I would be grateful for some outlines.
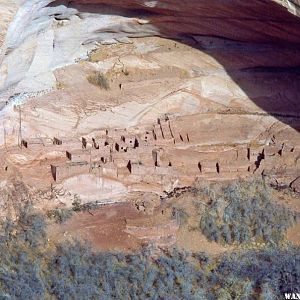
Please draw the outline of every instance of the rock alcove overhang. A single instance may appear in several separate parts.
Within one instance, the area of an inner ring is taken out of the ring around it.
[[[256,0],[250,1],[230,0],[226,1],[214,0],[209,1],[191,0],[187,1],[171,0],[158,1],[90,0],[73,1],[27,0],[19,2],[20,6],[8,30],[5,43],[2,48],[2,60],[0,70],[0,87],[3,97],[16,93],[31,92],[50,89],[55,86],[55,79],[52,72],[56,69],[72,63],[85,56],[98,43],[120,42],[129,37],[158,36],[182,40],[195,46],[216,58],[235,82],[252,98],[255,91],[263,81],[256,80],[257,85],[253,87],[244,81],[243,72],[265,73],[292,78],[291,86],[295,87],[292,94],[296,93],[299,85],[300,45],[300,20],[285,8],[272,0]],[[245,51],[260,51],[266,54],[265,62],[246,70],[237,70],[231,66],[230,57],[221,54],[228,49],[234,49],[242,59]],[[284,115],[289,114],[285,109],[286,105],[284,97],[275,103],[279,107],[275,113]],[[272,113],[274,103],[263,103],[257,103],[267,112]],[[292,110],[295,116],[299,115],[299,104],[293,98],[290,102],[295,104]],[[297,2],[285,2],[290,9],[297,15]],[[290,59],[282,58],[282,53],[286,53]]]

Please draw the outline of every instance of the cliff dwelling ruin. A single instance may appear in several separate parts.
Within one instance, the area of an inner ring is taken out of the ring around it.
[[[82,206],[95,202],[99,206],[107,204],[120,205],[112,214],[113,206],[107,209],[122,230],[122,243],[130,243],[124,237],[127,233],[141,241],[144,234],[152,243],[173,245],[181,237],[175,236],[180,227],[174,220],[164,223],[166,214],[160,206],[169,195],[176,195],[177,191],[189,191],[197,184],[226,183],[260,178],[277,193],[288,191],[298,198],[300,191],[300,35],[299,1],[261,0],[242,1],[238,0],[185,1],[173,0],[154,1],[88,0],[62,1],[46,0],[0,1],[0,86],[0,191],[9,191],[16,185],[27,191],[37,208],[43,211],[58,209],[73,209],[78,200]],[[0,197],[3,214],[14,211],[16,205],[7,197]],[[114,224],[105,213],[96,212],[94,216],[101,215],[115,231]],[[124,213],[143,221],[138,225]],[[76,233],[81,229],[71,222]],[[89,216],[83,214],[83,219],[86,223]],[[165,235],[161,241],[159,234]]]

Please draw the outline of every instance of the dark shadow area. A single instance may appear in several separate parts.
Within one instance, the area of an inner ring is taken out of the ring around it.
[[[261,109],[266,113],[275,117],[281,121],[300,131],[300,52],[299,46],[286,46],[278,44],[267,44],[239,43],[241,47],[236,47],[236,41],[227,42],[226,47],[202,46],[201,37],[198,42],[189,44],[211,56],[221,64],[231,78],[253,102],[257,107]],[[223,43],[224,40],[216,38],[211,38],[211,45],[219,42]]]
[[[172,12],[163,12],[178,21],[171,24],[167,22],[161,22],[157,24],[163,36],[173,36],[172,31],[182,38],[187,44],[204,52],[218,61],[224,68],[226,72],[252,101],[255,105],[266,113],[274,116],[281,121],[300,131],[300,19],[294,16],[283,7],[269,0],[241,1],[236,0],[226,1],[215,0],[211,1],[192,1],[180,5]]]
[[[270,0],[254,0],[250,1],[232,0],[225,1],[219,0],[191,0],[187,1],[177,0],[151,1],[135,1],[113,0],[109,2],[102,0],[81,0],[69,2],[63,1],[56,1],[52,5],[64,4],[79,11],[79,15],[87,13],[108,14],[114,14],[129,17],[144,18],[150,20],[150,24],[159,29],[160,36],[181,41],[210,55],[222,65],[227,73],[253,102],[256,106],[260,108],[267,114],[275,116],[279,120],[300,131],[300,19],[289,12],[283,7]],[[194,70],[200,75],[205,74],[205,70]]]

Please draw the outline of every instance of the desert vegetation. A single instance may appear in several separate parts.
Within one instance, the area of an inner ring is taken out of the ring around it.
[[[61,208],[55,208],[57,209],[49,210],[46,215],[49,219],[53,219],[56,223],[62,224],[66,222],[68,220],[73,216],[73,212],[75,212],[71,209]]]
[[[213,188],[206,191],[210,199],[202,216],[200,222],[200,227],[203,234],[210,240],[222,243],[231,244],[236,243],[238,244],[252,240],[263,242],[277,243],[281,241],[286,231],[296,220],[296,214],[286,207],[278,204],[272,197],[271,191],[261,181],[254,181],[248,182],[245,181],[232,184],[218,190]]]
[[[77,212],[90,211],[98,208],[102,204],[101,201],[90,202],[82,204],[81,201],[80,197],[77,195],[75,195],[72,203],[72,207],[70,208],[64,208],[66,207],[51,209],[46,212],[46,216],[50,219],[54,220],[57,224],[62,224],[66,222]]]
[[[187,212],[183,209],[181,208],[173,207],[172,210],[172,218],[175,219],[178,225],[182,225],[186,223],[187,223],[189,216]]]
[[[106,78],[104,74],[100,72],[94,72],[86,77],[89,82],[90,83],[101,88],[102,89],[109,90],[110,86],[109,87],[109,83]]]
[[[165,203],[165,207],[169,212],[170,217],[176,220],[178,225],[184,227],[190,231],[201,231],[209,241],[213,241],[225,245],[242,245],[247,247],[247,244],[259,245],[268,244],[280,244],[285,243],[285,236],[287,229],[296,223],[299,218],[299,214],[282,204],[277,198],[277,192],[266,184],[261,180],[254,180],[246,181],[239,180],[226,184],[210,183],[196,183],[193,187],[186,189],[179,189],[171,193],[164,199]]]
[[[295,247],[288,247],[284,248],[272,247],[257,251],[248,251],[229,253],[219,257],[211,257],[204,253],[188,253],[174,249],[162,252],[160,256],[152,256],[150,251],[146,249],[136,253],[95,252],[86,242],[69,240],[54,246],[49,244],[46,233],[46,222],[42,215],[34,212],[29,205],[25,205],[15,223],[8,219],[2,222],[1,226],[0,247],[0,299],[198,299],[275,299],[285,292],[298,291],[300,286],[300,249]]]

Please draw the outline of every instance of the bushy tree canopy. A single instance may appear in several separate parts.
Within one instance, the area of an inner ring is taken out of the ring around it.
[[[274,249],[226,254],[219,257],[211,257],[203,253],[197,253],[189,254],[175,249],[166,252],[158,257],[151,256],[149,252],[145,250],[135,253],[94,252],[87,243],[75,241],[64,242],[58,245],[53,249],[47,243],[45,222],[43,216],[33,213],[29,208],[21,213],[17,222],[7,221],[3,223],[0,239],[0,299],[85,299],[131,299],[189,299],[193,300],[210,299],[268,299],[273,296],[278,297],[284,292],[299,291],[300,283],[300,248],[291,248],[283,250]]]
[[[284,206],[278,204],[272,197],[270,192],[262,182],[253,181],[249,182],[238,182],[227,186],[217,193],[212,193],[211,202],[201,218],[200,225],[201,230],[208,239],[221,243],[225,243],[230,244],[235,243],[239,244],[253,239],[265,242],[272,242],[276,243],[281,240],[288,227],[292,225],[295,220],[296,216],[291,210]]]

